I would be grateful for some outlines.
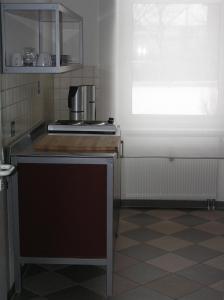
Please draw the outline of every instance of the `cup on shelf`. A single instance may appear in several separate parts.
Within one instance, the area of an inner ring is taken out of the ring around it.
[[[51,55],[49,53],[43,52],[41,53],[40,53],[37,59],[37,66],[52,66],[52,62]]]
[[[21,53],[13,53],[12,56],[11,61],[11,65],[13,66],[17,66],[15,67],[19,66],[23,66],[23,57]]]

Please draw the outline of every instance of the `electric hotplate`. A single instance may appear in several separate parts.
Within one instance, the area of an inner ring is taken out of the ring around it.
[[[58,132],[81,133],[102,134],[115,134],[117,129],[112,120],[110,119],[107,121],[88,121],[62,120],[58,120],[52,123],[48,124],[48,132]]]

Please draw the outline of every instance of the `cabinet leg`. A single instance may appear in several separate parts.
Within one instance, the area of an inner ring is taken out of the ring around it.
[[[108,264],[107,267],[106,282],[106,291],[107,291],[106,293],[108,297],[111,296],[112,296],[113,292],[113,273],[112,262]]]
[[[215,210],[216,208],[216,204],[215,203],[216,199],[212,199],[212,210]]]
[[[21,293],[22,288],[21,275],[21,269],[20,264],[16,263],[15,264],[15,289],[16,293]]]
[[[207,209],[210,210],[211,206],[210,207],[211,200],[209,199],[207,199]]]

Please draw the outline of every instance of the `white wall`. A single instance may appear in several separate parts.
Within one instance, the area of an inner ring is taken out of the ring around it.
[[[61,2],[67,7],[84,17],[84,67],[83,69],[55,76],[54,86],[55,96],[55,119],[65,118],[64,119],[68,118],[68,114],[67,101],[69,85],[90,84],[95,84],[97,88],[96,103],[97,119],[102,120],[106,119],[109,117],[115,117],[115,51],[116,45],[115,41],[116,23],[116,0],[79,0],[75,1],[69,0],[62,0]]]
[[[116,40],[116,0],[99,0],[99,67],[100,89],[100,96],[98,101],[97,112],[97,119],[106,119],[109,117],[115,117],[115,99],[116,95],[115,90],[115,76]]]
[[[98,65],[98,4],[99,0],[59,0],[61,1],[56,0],[52,0],[53,3],[57,3],[59,2],[68,8],[69,8],[83,17],[84,21],[84,64],[87,65]]]

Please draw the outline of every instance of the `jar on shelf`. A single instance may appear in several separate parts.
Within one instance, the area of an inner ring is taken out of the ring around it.
[[[25,47],[24,50],[23,60],[24,66],[35,66],[36,64],[36,58],[35,49],[31,47]]]

